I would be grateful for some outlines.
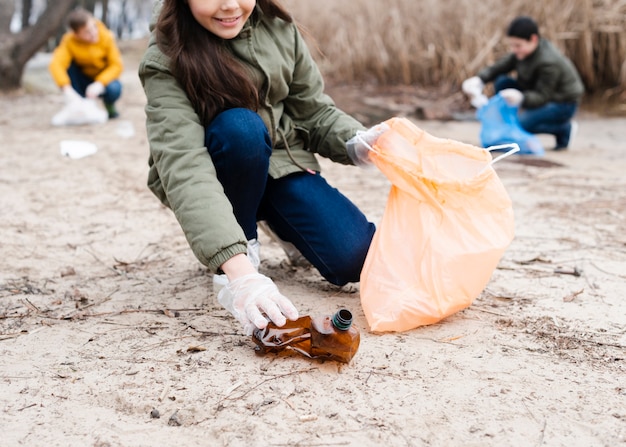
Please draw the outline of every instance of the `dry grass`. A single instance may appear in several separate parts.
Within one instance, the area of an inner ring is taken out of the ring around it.
[[[314,54],[327,78],[336,82],[376,82],[383,85],[414,84],[425,86],[457,85],[463,80],[507,51],[504,35],[509,21],[518,15],[530,15],[538,21],[542,35],[557,45],[577,66],[589,92],[618,92],[626,89],[626,0],[548,0],[533,2],[526,0],[420,0],[354,0],[348,1],[326,0],[305,1],[301,0],[282,0],[306,31],[312,47],[320,49]]]

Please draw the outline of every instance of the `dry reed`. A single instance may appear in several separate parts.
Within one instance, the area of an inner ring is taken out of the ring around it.
[[[504,35],[509,21],[518,15],[530,15],[538,21],[542,35],[550,40],[572,60],[578,69],[589,92],[617,92],[626,90],[626,0],[548,0],[532,2],[525,0],[385,0],[354,0],[348,1],[326,0],[307,1],[283,0],[285,5],[304,28],[312,47],[320,51],[312,51],[327,79],[337,82],[375,82],[382,85],[413,84],[424,86],[457,85],[464,79],[495,60],[507,51]]]

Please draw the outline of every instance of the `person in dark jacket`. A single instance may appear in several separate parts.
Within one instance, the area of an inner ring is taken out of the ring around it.
[[[566,57],[546,39],[541,37],[536,22],[530,17],[522,16],[514,19],[510,24],[507,31],[510,52],[492,65],[483,69],[475,76],[464,81],[463,91],[482,92],[486,83],[494,81],[494,89],[511,105],[520,107],[519,115],[520,124],[526,131],[536,134],[553,134],[556,139],[555,150],[567,149],[578,126],[572,121],[584,92],[584,86],[578,73],[572,62]],[[516,77],[509,76],[512,71],[516,71]]]

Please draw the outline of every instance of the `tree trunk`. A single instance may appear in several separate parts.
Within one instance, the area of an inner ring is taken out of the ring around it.
[[[30,18],[32,10],[32,0],[22,0],[22,6],[21,23],[22,23],[21,27],[22,29],[27,28],[30,24]]]
[[[116,35],[118,39],[123,35],[124,27],[126,23],[126,16],[125,12],[127,9],[127,0],[121,0],[121,8],[123,12],[119,18],[119,19],[117,23]]]
[[[94,15],[95,9],[96,0],[82,0],[80,3],[82,7]]]
[[[100,3],[102,3],[102,16],[101,18],[102,22],[108,25],[107,21],[108,17],[108,0],[104,0]]]
[[[67,13],[73,4],[75,0],[63,0],[49,1],[44,11],[34,25],[23,29],[18,33],[12,34],[10,30],[10,19],[8,26],[5,17],[11,9],[11,17],[14,10],[14,0],[0,0],[0,45],[0,91],[6,91],[19,88],[24,68],[29,59],[43,46],[48,38],[53,35],[65,18]]]
[[[15,11],[15,4],[14,0],[0,0],[0,35],[5,30],[10,33],[10,27],[11,21]]]

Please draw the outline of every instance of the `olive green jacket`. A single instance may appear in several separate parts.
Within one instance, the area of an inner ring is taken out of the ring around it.
[[[481,70],[478,75],[484,83],[495,80],[498,76],[515,70],[517,74],[517,80],[524,95],[522,107],[527,108],[534,108],[539,107],[549,102],[579,102],[584,92],[584,86],[578,73],[571,61],[567,58],[547,40],[542,38],[536,50],[523,60],[517,60],[514,54],[508,54],[491,66]]]
[[[150,148],[148,186],[159,199],[174,212],[194,253],[199,261],[214,271],[234,255],[246,252],[247,242],[243,231],[236,221],[232,208],[217,177],[214,165],[204,143],[205,129],[181,86],[173,76],[169,59],[160,51],[153,32],[139,68],[139,74],[146,96],[147,131]],[[296,25],[282,20],[268,18],[257,7],[239,35],[226,43],[231,51],[250,69],[260,91],[265,93],[258,113],[266,124],[273,142],[269,173],[275,179],[304,169],[321,170],[313,152],[344,164],[352,164],[347,154],[345,142],[364,127],[357,121],[337,108],[324,91],[323,79]]]

